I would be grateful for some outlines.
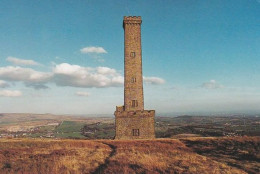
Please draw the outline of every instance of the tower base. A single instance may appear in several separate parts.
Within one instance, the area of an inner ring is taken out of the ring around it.
[[[155,111],[153,110],[133,111],[118,111],[118,110],[114,112],[116,113],[115,114],[116,134],[115,139],[153,139],[155,138],[155,134],[154,121]]]

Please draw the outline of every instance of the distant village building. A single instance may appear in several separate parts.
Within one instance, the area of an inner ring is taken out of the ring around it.
[[[144,110],[143,87],[142,62],[141,34],[141,25],[142,21],[140,16],[125,16],[123,21],[124,35],[124,99],[124,106],[117,106],[115,112],[116,134],[115,139],[150,139],[155,138],[154,119],[155,114],[155,110]]]

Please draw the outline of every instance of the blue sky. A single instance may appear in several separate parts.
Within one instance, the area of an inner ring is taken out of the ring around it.
[[[142,39],[145,109],[156,109],[158,114],[169,113],[177,113],[181,114],[192,113],[260,113],[260,0],[213,0],[209,1],[201,0],[135,0],[131,1],[121,0],[110,1],[106,0],[47,0],[43,1],[35,0],[0,0],[0,112],[22,112],[68,114],[113,114],[116,105],[123,105],[123,64],[124,46],[122,22],[124,16],[133,15],[142,17]]]

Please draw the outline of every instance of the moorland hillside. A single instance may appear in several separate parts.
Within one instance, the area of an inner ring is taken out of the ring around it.
[[[0,139],[0,173],[51,173],[55,174],[62,173],[158,173],[238,173],[258,173],[260,166],[259,162],[260,156],[259,150],[260,144],[260,137],[244,137],[222,138],[204,138],[192,137],[194,138],[172,139],[138,140],[131,141],[127,140],[64,140],[42,139]]]

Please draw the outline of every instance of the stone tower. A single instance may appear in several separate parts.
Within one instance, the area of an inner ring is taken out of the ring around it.
[[[142,21],[140,16],[125,16],[123,21],[124,35],[124,106],[117,106],[115,112],[116,134],[115,139],[148,139],[155,138],[154,123],[155,110],[144,110],[143,87],[142,64],[141,34],[141,25]]]

